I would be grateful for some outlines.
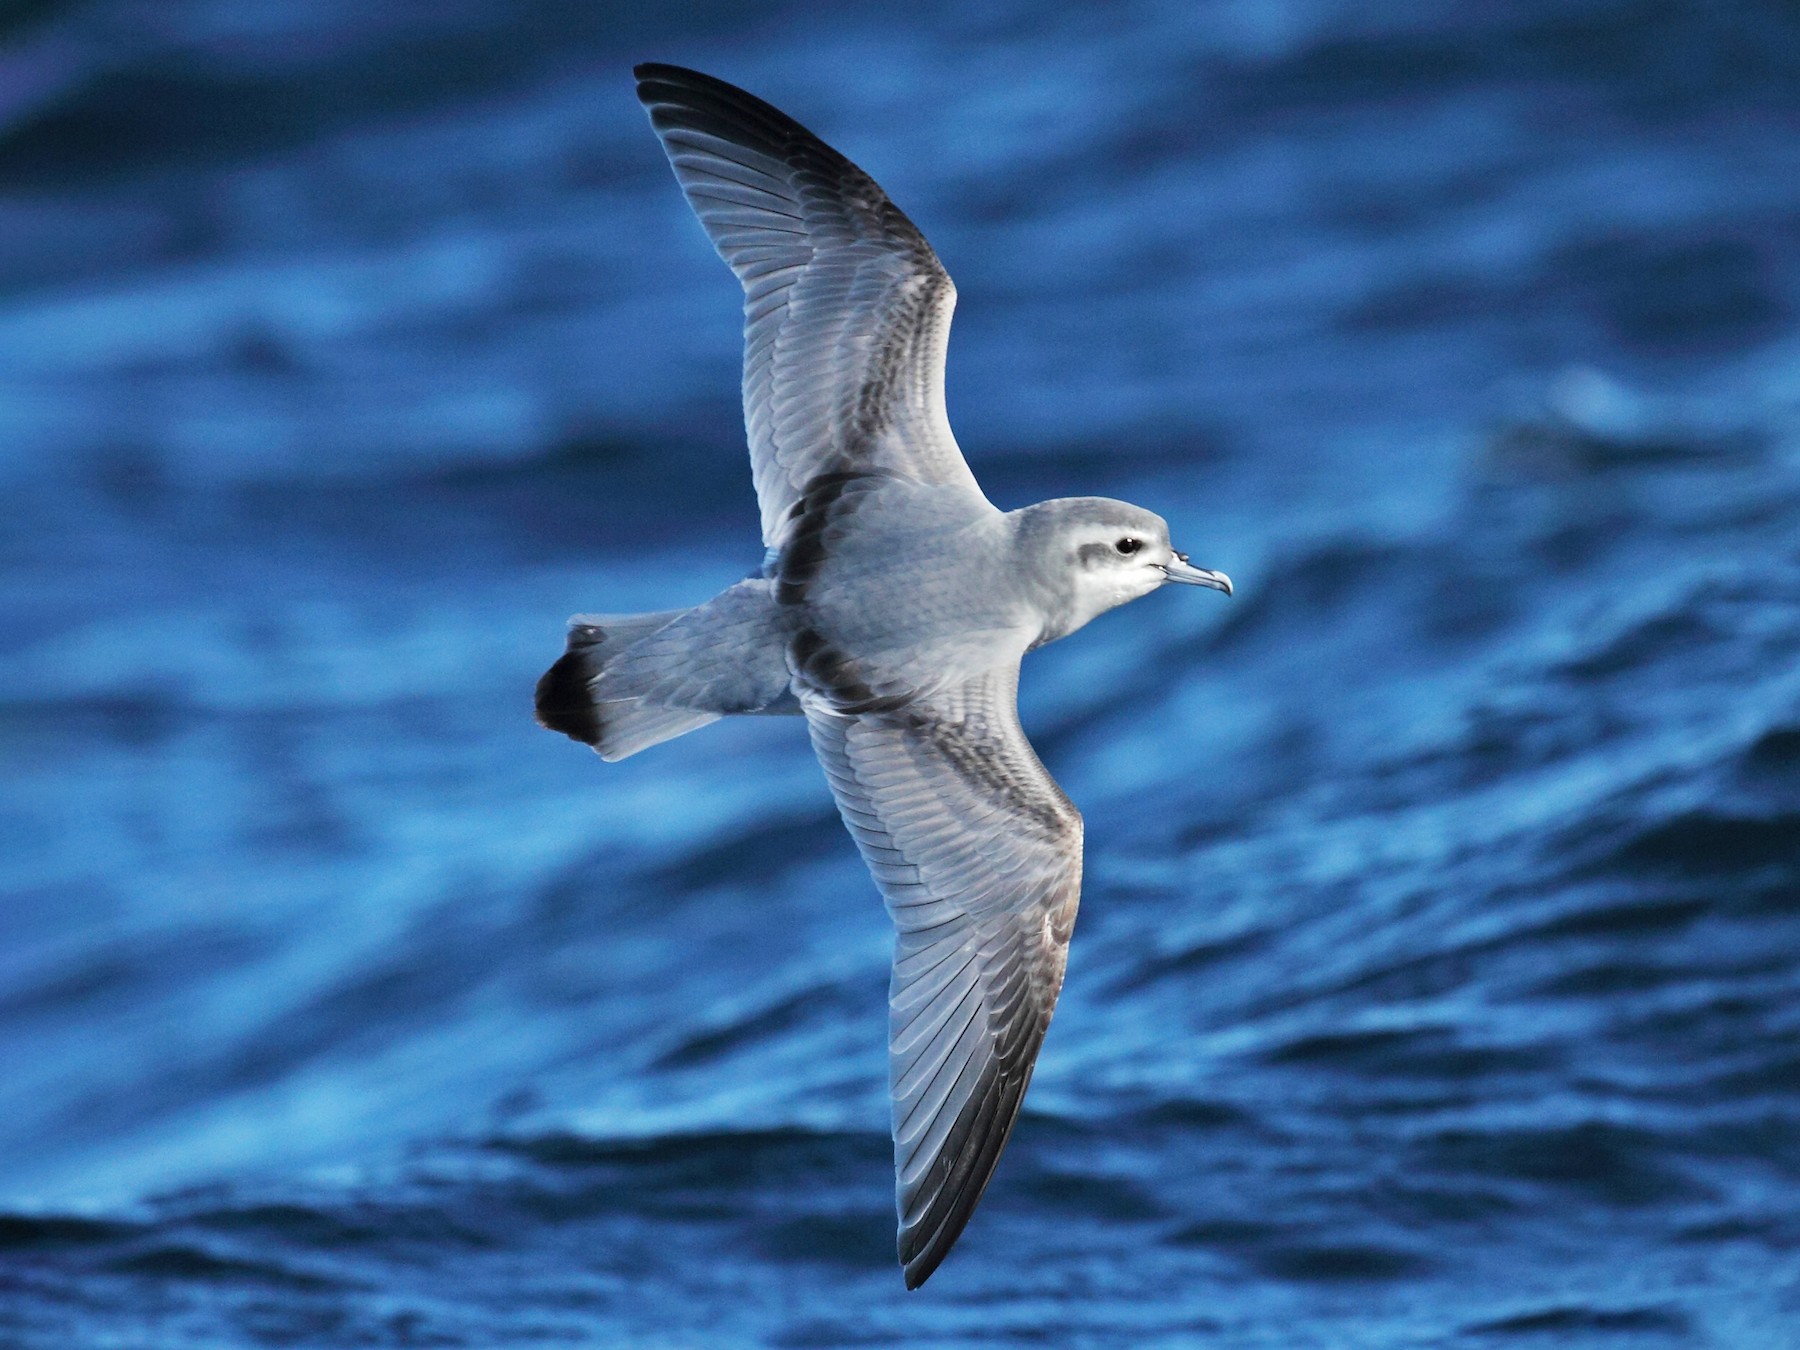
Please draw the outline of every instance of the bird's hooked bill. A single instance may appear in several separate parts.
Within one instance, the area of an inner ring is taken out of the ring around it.
[[[1184,554],[1176,553],[1168,563],[1162,565],[1167,581],[1207,587],[1221,591],[1229,597],[1234,592],[1230,578],[1222,572],[1198,568],[1191,565]]]

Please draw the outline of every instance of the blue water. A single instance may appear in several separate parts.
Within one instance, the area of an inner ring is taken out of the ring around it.
[[[992,1345],[1272,1347],[1800,1347],[1800,15],[1788,3],[1546,0],[1484,4],[1202,3],[663,8],[626,21],[593,4],[46,1],[0,21],[0,1346]],[[1237,597],[1161,593],[1030,659],[1023,696],[1027,730],[1088,820],[1088,882],[1065,994],[1015,1139],[965,1239],[923,1292],[905,1294],[895,1264],[884,1090],[887,923],[796,725],[724,723],[614,767],[531,725],[530,691],[572,612],[686,605],[747,572],[760,555],[736,401],[737,294],[683,205],[630,90],[629,63],[649,57],[716,70],[788,108],[869,168],[933,239],[961,289],[949,395],[963,445],[997,503],[1105,492],[1160,510],[1196,562],[1232,573]]]

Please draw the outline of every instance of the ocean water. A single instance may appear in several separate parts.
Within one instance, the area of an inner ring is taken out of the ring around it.
[[[1800,1347],[1800,13],[1776,0],[1516,0],[1474,7],[1319,0],[804,7],[575,5],[46,0],[0,21],[0,1344],[9,1347],[617,1346]],[[1088,881],[1061,1006],[1015,1137],[969,1232],[926,1288],[906,1294],[896,1267],[884,1089],[887,923],[796,724],[722,724],[614,766],[531,724],[531,690],[572,612],[692,604],[754,567],[759,551],[736,397],[738,294],[688,214],[630,91],[634,59],[696,64],[770,97],[867,167],[933,239],[961,290],[948,393],[964,450],[999,505],[1088,491],[1143,501],[1238,594],[1159,593],[1027,661],[1025,726],[1088,820]]]

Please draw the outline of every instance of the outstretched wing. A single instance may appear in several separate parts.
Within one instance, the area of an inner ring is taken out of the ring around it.
[[[890,990],[890,1067],[899,1217],[899,1254],[909,1289],[924,1283],[960,1235],[992,1174],[1016,1118],[1062,983],[1080,889],[1082,821],[1026,741],[1016,715],[1017,664],[898,711],[848,716],[815,707],[807,709],[812,738],[845,821],[881,891],[898,932]]]
[[[950,431],[944,404],[944,363],[955,288],[922,234],[865,173],[780,111],[724,81],[678,67],[647,63],[636,68],[638,90],[691,207],[746,291],[743,401],[765,545],[780,547],[788,517],[807,484],[821,473],[876,468],[916,481],[958,485],[980,492]]]

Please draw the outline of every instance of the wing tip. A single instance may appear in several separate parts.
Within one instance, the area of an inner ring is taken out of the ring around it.
[[[695,70],[660,62],[643,62],[634,65],[633,70],[637,97],[646,109],[654,111],[657,106],[686,101],[682,96],[698,92],[716,91],[723,82]]]
[[[905,1286],[908,1291],[914,1291],[922,1287],[939,1266],[948,1248],[926,1256],[916,1257],[911,1263],[902,1261],[902,1269]]]
[[[749,91],[720,78],[689,68],[661,62],[640,62],[632,68],[639,100],[647,107],[663,104],[690,105],[699,99],[742,112],[750,112],[785,123],[793,120]]]
[[[670,133],[696,130],[782,160],[789,153],[791,143],[807,143],[828,161],[842,157],[786,114],[746,90],[720,78],[684,67],[655,61],[635,64],[636,94],[667,150]]]
[[[634,79],[640,84],[659,81],[679,83],[688,81],[711,82],[713,78],[691,69],[670,63],[647,61],[633,64]]]
[[[686,88],[703,87],[718,83],[710,77],[687,68],[660,62],[641,62],[633,66],[633,74],[639,99],[647,105],[660,100],[662,92],[677,93]]]
[[[959,1156],[945,1187],[911,1227],[903,1223],[898,1235],[898,1253],[907,1289],[917,1289],[932,1276],[962,1236],[997,1171],[999,1160],[1013,1134],[1034,1066],[1036,1046],[1026,1057],[1025,1071],[1016,1078],[1003,1078],[973,1101],[974,1116],[966,1114],[957,1124],[968,1127],[968,1136],[948,1148]]]
[[[921,1244],[918,1230],[901,1229],[898,1235],[897,1248],[905,1286],[909,1291],[918,1289],[936,1272],[964,1232],[980,1197],[952,1212],[939,1225]]]

